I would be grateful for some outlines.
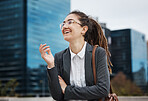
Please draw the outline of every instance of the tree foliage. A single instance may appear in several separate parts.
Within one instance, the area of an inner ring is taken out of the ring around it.
[[[119,96],[138,96],[143,95],[143,93],[141,89],[137,86],[136,85],[136,84],[131,81],[132,80],[127,79],[125,75],[121,72],[119,72],[111,81],[113,92],[114,92]]]
[[[9,80],[6,84],[3,84],[0,80],[0,96],[15,96],[16,95],[15,90],[15,89],[18,85],[19,83],[15,80],[17,79],[13,79]]]

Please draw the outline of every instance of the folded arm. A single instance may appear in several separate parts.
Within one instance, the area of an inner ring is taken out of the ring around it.
[[[61,100],[64,99],[64,95],[61,88],[59,81],[58,74],[58,69],[57,65],[58,61],[56,57],[56,54],[55,57],[55,67],[54,67],[51,69],[47,69],[48,78],[50,91],[51,91],[51,96],[52,94],[53,99],[57,100]]]
[[[100,47],[96,53],[97,57],[96,55],[96,65],[97,71],[96,69],[97,75],[97,84],[92,86],[81,87],[77,87],[69,85],[66,87],[65,92],[64,99],[67,100],[72,99],[79,100],[77,99],[82,100],[98,99],[104,97],[106,97],[108,95],[110,86],[110,82],[109,73],[107,65],[107,59],[106,54],[104,49],[101,48]]]

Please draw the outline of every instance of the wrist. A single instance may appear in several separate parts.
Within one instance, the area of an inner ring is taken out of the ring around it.
[[[53,68],[54,66],[54,64],[49,65],[48,63],[47,69],[48,68]]]

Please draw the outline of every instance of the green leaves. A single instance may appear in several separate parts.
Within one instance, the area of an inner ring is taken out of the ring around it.
[[[17,79],[12,79],[10,80],[6,83],[5,84],[0,81],[0,96],[16,96],[15,89],[19,84],[16,80]]]

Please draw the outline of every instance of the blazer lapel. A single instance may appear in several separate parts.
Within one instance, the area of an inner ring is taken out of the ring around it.
[[[71,57],[69,48],[68,47],[66,51],[63,55],[63,69],[64,67],[63,72],[63,78],[66,83],[66,84],[70,85],[70,75],[71,61]]]
[[[87,43],[85,55],[85,74],[86,86],[93,85],[94,81],[93,83],[94,80],[93,75],[92,62],[92,51],[93,47],[89,44]]]
[[[86,86],[93,85],[94,83],[93,73],[92,64],[92,51],[93,47],[89,44],[87,43],[86,47],[85,56],[85,74]],[[63,55],[63,78],[67,85],[70,85],[70,75],[71,61],[71,57],[69,47]]]

